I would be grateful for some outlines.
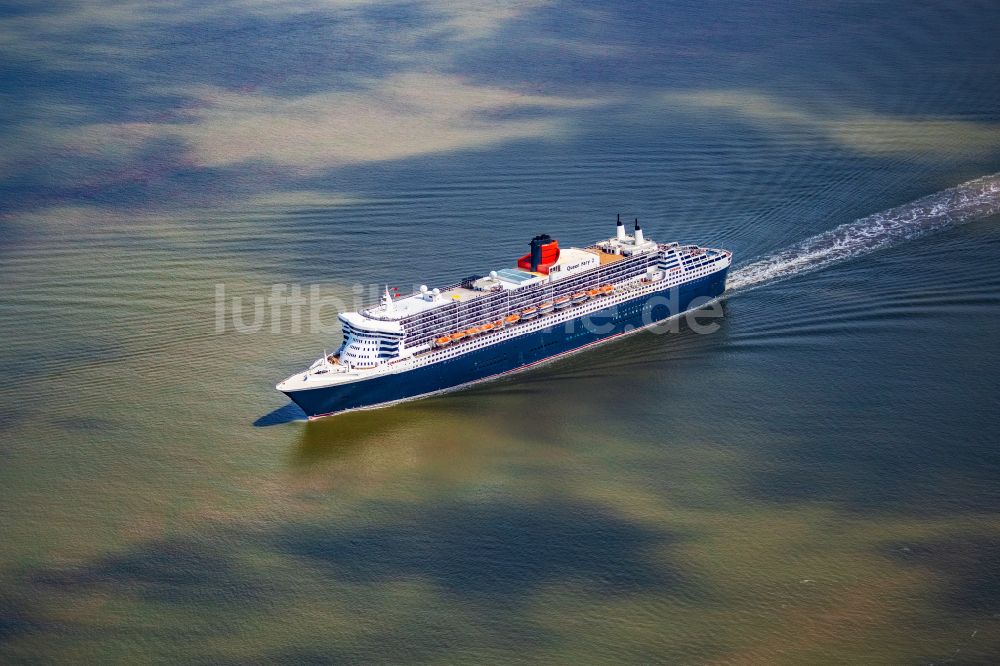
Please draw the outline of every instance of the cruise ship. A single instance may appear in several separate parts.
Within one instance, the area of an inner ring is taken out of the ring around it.
[[[530,251],[511,266],[468,277],[457,284],[436,288],[421,287],[407,296],[386,287],[380,302],[365,310],[339,313],[344,339],[335,353],[324,356],[275,386],[313,418],[359,409],[378,407],[452,390],[529,367],[650,326],[713,300],[724,293],[732,256],[730,251],[675,243],[658,243],[645,237],[637,219],[630,235],[619,217],[615,236],[584,248],[560,248],[556,239],[543,234],[530,240]]]

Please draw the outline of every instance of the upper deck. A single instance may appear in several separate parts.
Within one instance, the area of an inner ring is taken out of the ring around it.
[[[483,295],[482,293],[458,284],[426,292],[429,296],[419,291],[394,300],[389,304],[385,302],[360,311],[363,315],[372,319],[387,321],[399,321],[433,309],[457,302],[466,302]]]
[[[618,286],[659,273],[696,276],[704,265],[726,251],[674,243],[660,244],[645,239],[637,225],[634,235],[626,235],[620,224],[617,236],[583,248],[558,248],[557,242],[547,236],[536,237],[532,242],[532,254],[519,258],[517,267],[492,271],[486,276],[471,276],[460,283],[432,290],[425,286],[404,297],[392,297],[387,288],[380,305],[368,308],[353,316],[369,321],[374,331],[386,326],[403,331],[403,342],[407,348],[417,348],[441,335],[473,326],[477,326],[552,300],[609,285]],[[540,253],[536,245],[546,246]]]
[[[648,253],[654,252],[659,247],[651,241],[644,241],[640,238],[641,245],[633,243],[633,252],[626,254],[619,251],[609,251],[609,246],[594,245],[584,248],[563,248],[546,273],[527,270],[520,267],[495,270],[484,276],[473,276],[462,282],[440,288],[430,289],[424,286],[410,294],[396,298],[384,298],[380,304],[364,309],[361,314],[372,319],[384,321],[401,321],[429,311],[457,303],[465,303],[506,291],[514,291],[531,286],[543,286],[596,271],[604,267],[628,258],[641,250]]]

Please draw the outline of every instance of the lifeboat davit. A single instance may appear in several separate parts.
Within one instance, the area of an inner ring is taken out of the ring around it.
[[[572,302],[575,304],[579,304],[585,302],[589,297],[587,293],[582,291],[572,294]]]
[[[452,337],[448,335],[436,338],[435,342],[437,346],[442,346],[446,345],[450,343],[452,339]]]
[[[542,303],[538,307],[538,311],[543,314],[546,314],[552,311],[554,307],[553,301],[547,301]]]
[[[511,314],[504,319],[505,323],[509,325],[517,323],[521,318],[518,314]]]
[[[533,319],[539,315],[538,309],[534,307],[529,307],[521,312],[520,318],[527,320]]]
[[[569,295],[559,297],[554,300],[554,307],[557,309],[562,309],[569,306],[571,303],[571,299]]]

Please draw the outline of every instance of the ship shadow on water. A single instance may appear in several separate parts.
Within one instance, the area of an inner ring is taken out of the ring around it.
[[[295,421],[302,421],[307,419],[306,413],[293,402],[290,402],[285,405],[270,412],[260,417],[253,422],[253,427],[265,427],[289,423]]]

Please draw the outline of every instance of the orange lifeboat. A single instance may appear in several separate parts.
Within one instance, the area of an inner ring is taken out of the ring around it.
[[[435,343],[439,346],[443,346],[449,344],[453,338],[449,335],[439,337],[435,339]]]
[[[470,328],[465,331],[467,335],[471,337],[477,335],[481,332],[481,328],[477,327],[473,327],[471,328]]]
[[[537,308],[533,307],[529,307],[521,312],[520,318],[525,320],[529,320],[537,317],[539,313]]]
[[[521,317],[516,314],[512,314],[507,316],[504,320],[506,324],[514,324],[519,321]]]
[[[605,295],[611,294],[615,288],[611,285],[604,285],[599,288],[601,293]]]
[[[502,328],[504,325],[503,319],[493,322],[493,326],[495,329]]]
[[[571,300],[570,296],[566,295],[558,297],[554,301],[554,307],[557,309],[561,309],[567,307],[571,304]]]
[[[548,301],[541,303],[538,307],[538,311],[543,314],[549,313],[553,310],[554,306],[553,301]]]
[[[595,297],[601,294],[600,289],[596,288],[592,289],[590,289],[586,291],[586,296],[591,297]]]
[[[588,298],[588,293],[582,291],[572,294],[572,302],[575,304],[579,304],[585,302]]]
[[[456,342],[461,340],[465,338],[467,334],[466,331],[460,331],[450,335],[451,340]]]
[[[491,331],[494,327],[494,324],[490,323],[486,323],[480,327],[480,331],[483,332],[487,332]]]

